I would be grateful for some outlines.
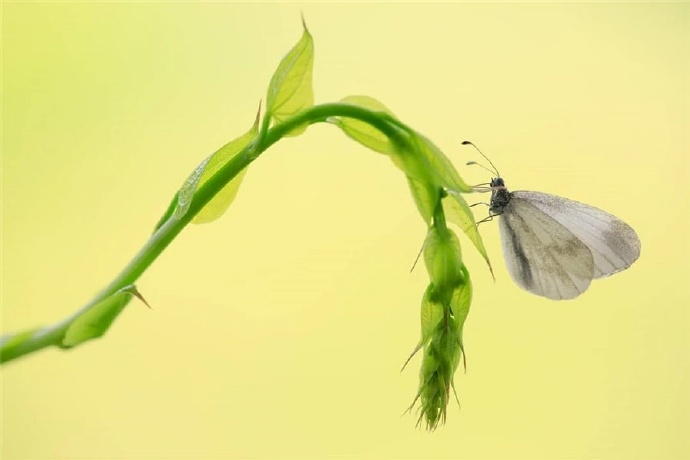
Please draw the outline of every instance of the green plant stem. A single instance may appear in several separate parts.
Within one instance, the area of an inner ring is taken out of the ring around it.
[[[47,327],[6,335],[0,338],[0,364],[52,346],[62,347],[62,340],[71,323],[79,316],[122,288],[135,282],[204,206],[231,180],[263,152],[298,126],[326,121],[331,117],[353,118],[368,123],[390,138],[397,138],[401,132],[380,113],[351,105],[334,103],[315,106],[299,113],[292,118],[265,131],[265,136],[261,136],[254,142],[234,157],[197,190],[187,213],[179,219],[172,217],[174,205],[170,206],[166,212],[167,217],[142,248],[116,278],[82,308],[68,318]]]
[[[435,226],[439,232],[445,233],[449,232],[446,222],[445,214],[443,208],[442,200],[446,193],[443,189],[439,189],[439,196],[434,212],[433,218]]]

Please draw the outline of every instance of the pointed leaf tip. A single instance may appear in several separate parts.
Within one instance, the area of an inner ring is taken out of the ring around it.
[[[301,111],[313,106],[314,100],[312,80],[313,74],[314,47],[312,38],[303,19],[303,34],[298,42],[281,61],[274,73],[269,84],[266,100],[266,114],[275,124],[284,121]],[[293,136],[300,134],[306,129],[306,125],[297,128],[288,134]]]
[[[308,27],[307,27],[305,18],[304,13],[305,12],[301,11],[301,19],[304,31],[305,31],[308,33],[310,33]]]
[[[130,293],[135,296],[142,302],[150,309],[152,309],[152,308],[148,302],[147,302],[143,296],[138,290],[135,285],[131,285],[130,287],[126,288],[125,287],[125,291]]]

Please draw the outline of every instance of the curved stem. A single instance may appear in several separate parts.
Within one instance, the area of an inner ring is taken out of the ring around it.
[[[98,294],[82,308],[67,318],[47,327],[6,335],[0,338],[0,364],[51,346],[61,347],[64,336],[71,323],[83,313],[122,288],[135,282],[193,218],[224,186],[268,148],[299,126],[327,121],[331,117],[342,117],[358,119],[371,125],[393,139],[400,135],[400,130],[388,121],[381,113],[351,105],[334,103],[315,106],[301,112],[294,117],[265,131],[265,135],[258,139],[257,145],[251,144],[234,157],[196,191],[187,213],[179,219],[173,217],[175,199],[150,238],[124,269]]]

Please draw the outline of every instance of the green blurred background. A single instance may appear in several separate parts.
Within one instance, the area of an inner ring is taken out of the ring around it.
[[[301,35],[300,12],[304,14],[317,46],[314,82],[317,103],[355,94],[372,95],[446,151],[468,183],[486,182],[487,172],[463,164],[478,157],[460,142],[470,138],[491,157],[512,189],[535,189],[587,202],[618,215],[637,229],[643,244],[641,259],[628,271],[595,283],[579,300],[558,303],[531,296],[513,285],[504,269],[495,222],[481,228],[496,271],[496,282],[464,236],[464,257],[473,277],[475,296],[465,330],[468,371],[455,377],[462,408],[450,406],[448,423],[432,435],[414,428],[416,417],[401,414],[416,394],[418,358],[401,375],[399,369],[419,337],[419,303],[428,279],[422,267],[408,273],[426,232],[400,172],[384,157],[356,145],[331,126],[314,126],[303,136],[278,143],[252,166],[235,203],[218,223],[187,228],[137,283],[154,310],[133,301],[105,338],[67,353],[50,349],[2,367],[2,459],[345,458],[690,458],[690,244],[687,237],[690,220],[690,4],[671,4],[438,4],[6,3],[2,5],[3,104],[2,173],[2,333],[51,323],[71,314],[112,278],[144,243],[177,187],[205,156],[249,128],[274,68]]]

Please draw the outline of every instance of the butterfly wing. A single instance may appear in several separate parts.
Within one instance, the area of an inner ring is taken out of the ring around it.
[[[586,244],[559,222],[533,204],[527,199],[523,199],[519,193],[515,191],[500,217],[499,227],[504,257],[508,271],[516,284],[527,291],[553,300],[570,299],[577,297],[587,289],[594,275],[594,262],[592,253]]]
[[[640,255],[641,243],[635,231],[627,224],[618,218],[597,208],[579,202],[548,194],[531,191],[515,191],[511,197],[528,202],[552,218],[557,221],[584,243],[591,251],[594,263],[594,279],[607,276],[628,268]]]

